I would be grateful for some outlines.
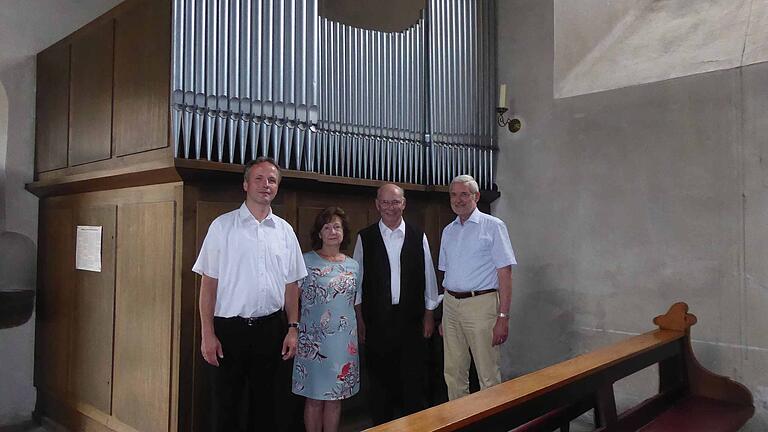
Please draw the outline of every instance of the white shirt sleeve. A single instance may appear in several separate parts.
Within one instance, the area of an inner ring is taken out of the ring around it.
[[[506,225],[502,222],[495,224],[495,228],[492,233],[493,244],[492,245],[491,255],[494,266],[498,269],[511,265],[517,264],[516,258],[510,241],[508,231]]]
[[[360,305],[362,302],[362,282],[364,274],[363,257],[363,250],[362,241],[358,233],[356,240],[355,247],[353,253],[353,258],[358,264],[359,269],[358,274],[356,292],[355,305]]]
[[[289,266],[286,277],[286,283],[296,282],[306,277],[308,273],[307,272],[306,267],[298,240],[291,226],[289,224],[286,228],[286,244]]]
[[[440,248],[438,262],[438,270],[442,271],[446,271],[447,267],[447,257],[446,250],[447,235],[448,227],[444,227],[441,237]]]
[[[200,252],[196,261],[192,268],[192,271],[202,276],[204,275],[215,279],[219,279],[219,258],[221,247],[221,236],[219,232],[219,220],[215,219],[210,225],[203,242]]]
[[[424,295],[425,303],[425,308],[429,310],[433,310],[437,308],[441,300],[438,294],[437,281],[428,241],[426,236],[424,233],[423,239],[425,282],[425,291]]]

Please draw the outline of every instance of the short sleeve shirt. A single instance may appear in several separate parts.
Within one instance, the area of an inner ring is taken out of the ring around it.
[[[444,288],[457,292],[464,292],[488,289],[498,289],[499,285],[498,276],[496,270],[507,266],[517,264],[514,252],[511,245],[506,225],[499,219],[476,209],[463,225],[458,217],[451,223],[445,227],[442,233],[438,269],[445,272],[443,283]]]
[[[192,271],[218,280],[216,304],[214,315],[218,317],[256,317],[265,316],[284,308],[285,284],[303,279],[307,274],[299,244],[292,227],[284,220],[271,212],[263,221],[259,222],[251,213],[244,203],[240,208],[216,218],[210,226]]]

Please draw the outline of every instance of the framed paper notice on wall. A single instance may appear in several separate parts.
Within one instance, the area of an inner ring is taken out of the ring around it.
[[[78,225],[76,239],[76,269],[97,272],[101,272],[101,255],[102,233],[102,226],[82,226]]]

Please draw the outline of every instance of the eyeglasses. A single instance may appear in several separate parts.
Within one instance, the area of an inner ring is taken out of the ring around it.
[[[379,202],[380,206],[385,207],[393,207],[400,206],[403,202],[403,200],[381,200],[377,202]]]
[[[475,193],[463,192],[458,193],[454,192],[450,192],[450,197],[455,198],[455,197],[459,197],[463,199],[466,199],[475,195]]]

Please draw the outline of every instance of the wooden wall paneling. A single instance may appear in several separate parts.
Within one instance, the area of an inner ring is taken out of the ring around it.
[[[197,248],[195,252],[195,257],[202,246],[203,241],[210,225],[217,217],[226,213],[237,209],[241,206],[242,202],[220,202],[198,201],[197,204],[197,219],[196,223],[197,229]]]
[[[439,218],[439,214],[440,212],[438,203],[433,203],[431,199],[424,211],[424,224],[423,228],[427,238],[435,268],[436,270],[439,256],[439,244],[443,226]]]
[[[181,218],[182,222],[180,238],[181,242],[181,260],[180,267],[181,271],[180,310],[179,376],[178,391],[179,395],[178,410],[178,431],[195,431],[196,400],[195,393],[198,386],[196,371],[196,358],[199,354],[199,337],[198,290],[196,284],[197,276],[191,269],[196,259],[197,245],[197,206],[199,199],[199,192],[197,187],[185,183],[182,193]]]
[[[282,218],[292,225],[290,219],[292,219],[286,215],[290,213],[288,212],[286,206],[281,204],[272,204],[271,207],[273,213],[278,216]]]
[[[298,209],[298,214],[297,223],[294,229],[302,250],[303,252],[312,251],[312,244],[311,233],[315,219],[320,212],[324,209],[324,207],[314,206],[300,206]]]
[[[369,218],[367,210],[370,205],[367,200],[358,201],[353,204],[347,204],[345,211],[348,217],[351,239],[348,248],[349,256],[353,252],[358,232],[372,223]]]
[[[36,403],[35,412],[51,419],[68,431],[105,432],[138,432],[134,429],[125,425],[99,410],[96,409],[89,405],[72,404],[44,392],[38,392]]]
[[[380,219],[380,215],[378,211],[375,207],[369,207],[367,211],[367,219],[368,225],[375,223]]]
[[[183,183],[176,183],[172,189],[174,204],[174,236],[173,247],[174,251],[172,281],[172,311],[170,317],[172,321],[171,334],[171,354],[169,431],[173,432],[189,430],[179,427],[182,416],[178,408],[191,398],[191,392],[182,394],[183,388],[190,379],[191,373],[187,360],[189,344],[192,340],[182,338],[182,331],[194,328],[194,319],[190,320],[188,314],[182,309],[189,301],[185,299],[186,294],[183,289],[182,266],[183,262],[184,230],[184,187]]]
[[[288,222],[295,230],[297,225],[298,211],[298,204],[299,194],[297,190],[290,188],[282,188],[279,192],[280,199],[278,204],[273,206],[273,212]]]
[[[193,359],[194,367],[194,394],[192,427],[194,431],[205,432],[209,431],[210,400],[212,389],[210,379],[210,374],[206,372],[208,367],[200,353],[201,333],[201,328],[198,310],[200,277],[195,277],[194,319],[195,325],[194,341],[190,355]],[[191,224],[195,229],[195,248],[190,254],[192,258],[189,268],[191,273],[191,268],[202,246],[203,241],[210,225],[216,217],[238,208],[242,203],[241,201],[225,202],[197,201],[195,204],[189,202],[189,206],[195,205],[195,221]]]
[[[41,207],[40,220],[40,241],[39,262],[44,265],[39,266],[39,280],[37,297],[36,325],[35,384],[38,388],[61,397],[68,396],[69,351],[74,275],[74,237],[73,214],[71,208],[49,208],[44,201]]]
[[[114,375],[112,407],[113,415],[121,421],[143,432],[156,432],[169,430],[170,413],[172,360],[172,333],[175,232],[175,202],[163,202],[118,205],[116,284]]]
[[[114,20],[108,20],[94,25],[72,40],[71,53],[69,156],[70,165],[77,165],[111,158],[113,63],[113,40]]]
[[[89,404],[107,414],[111,412],[113,338],[114,322],[115,263],[116,205],[102,206],[77,209],[76,225],[102,226],[102,247],[101,272],[75,270],[75,286],[73,300],[73,316],[70,359],[70,388],[75,401]]]
[[[36,129],[36,173],[67,167],[68,143],[69,107],[70,45],[62,42],[53,46],[38,54],[37,59]]]
[[[169,0],[142,0],[133,2],[131,7],[115,18],[114,118],[114,146],[116,155],[121,156],[166,147],[169,142],[168,137],[170,80],[171,38],[171,8]]]

